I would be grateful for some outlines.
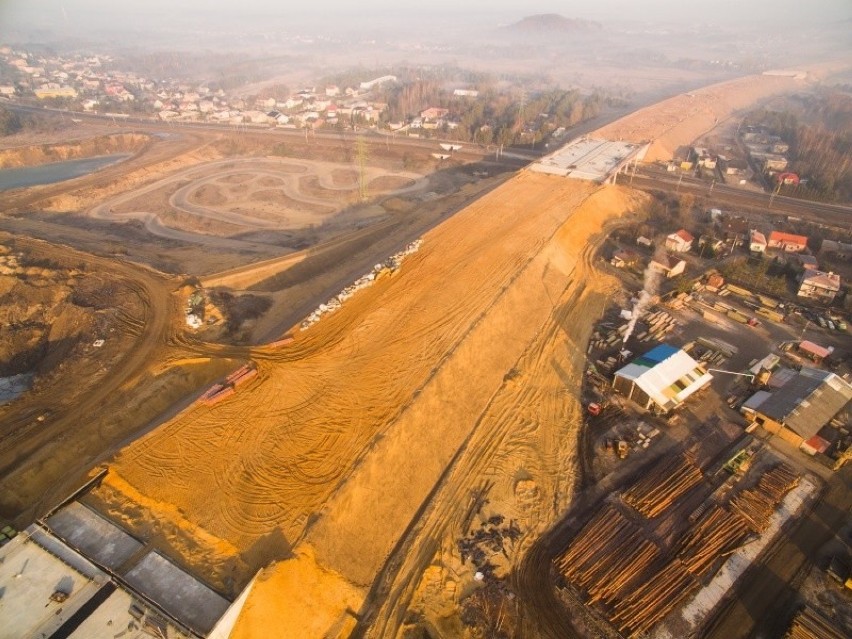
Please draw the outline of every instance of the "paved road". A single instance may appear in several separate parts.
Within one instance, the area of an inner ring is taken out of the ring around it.
[[[400,146],[417,148],[436,152],[447,153],[439,148],[439,143],[459,144],[458,140],[429,139],[383,133],[367,129],[361,132],[347,131],[309,131],[306,136],[305,130],[273,127],[265,125],[231,125],[190,122],[164,122],[154,118],[140,117],[117,118],[105,115],[77,112],[13,103],[3,103],[4,107],[12,111],[39,114],[51,114],[86,122],[113,123],[117,126],[138,128],[163,133],[177,133],[183,131],[203,131],[221,134],[244,133],[248,134],[257,133],[274,137],[305,140],[309,142],[332,142],[336,144],[343,142],[352,145],[362,134],[370,144],[384,144],[389,148]],[[524,164],[542,156],[545,150],[514,147],[500,155],[507,161]],[[456,157],[468,160],[481,158],[485,154],[496,151],[494,146],[486,147],[472,143],[462,143],[462,150],[452,153]],[[615,120],[623,114],[624,110],[613,113]],[[596,122],[594,128],[602,126],[606,121]],[[583,128],[587,127],[589,123],[584,123]]]

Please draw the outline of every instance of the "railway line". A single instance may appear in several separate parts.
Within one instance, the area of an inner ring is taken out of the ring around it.
[[[619,183],[645,190],[656,190],[671,193],[688,193],[705,198],[709,205],[737,208],[759,209],[765,213],[780,215],[796,216],[821,224],[847,229],[852,221],[852,206],[841,204],[832,204],[798,199],[790,197],[746,190],[738,187],[718,183],[709,184],[705,181],[687,177],[681,179],[662,174],[656,169],[644,169],[636,172],[635,176],[623,175],[619,177]]]

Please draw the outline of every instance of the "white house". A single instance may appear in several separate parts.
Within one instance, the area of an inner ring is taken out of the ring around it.
[[[825,302],[832,302],[840,289],[841,280],[840,276],[832,272],[827,272],[811,269],[805,269],[800,278],[800,286],[797,295],[807,299],[813,299]]]
[[[694,236],[684,229],[681,229],[667,236],[665,242],[665,249],[676,252],[687,252],[691,249]]]
[[[685,261],[676,257],[668,255],[652,259],[649,264],[649,268],[654,271],[663,275],[667,278],[672,278],[683,273],[686,265]]]
[[[757,230],[751,230],[750,233],[749,248],[752,253],[764,253],[767,247],[767,241],[763,233]]]

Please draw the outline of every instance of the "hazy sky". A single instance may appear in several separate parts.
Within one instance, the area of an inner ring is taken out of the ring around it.
[[[118,20],[141,16],[166,22],[177,16],[193,16],[200,22],[227,16],[238,22],[240,18],[264,14],[284,17],[305,14],[319,15],[333,22],[337,16],[382,13],[388,16],[397,16],[430,14],[448,16],[459,13],[491,15],[496,21],[513,16],[519,17],[539,13],[558,13],[567,17],[584,17],[602,21],[626,19],[655,21],[659,20],[734,23],[740,21],[754,22],[762,19],[786,22],[834,22],[852,19],[852,0],[715,0],[703,2],[684,0],[477,0],[431,0],[421,3],[396,0],[327,0],[320,2],[290,2],[279,0],[0,0],[0,23],[8,27],[22,27],[28,22],[79,22],[94,16]]]

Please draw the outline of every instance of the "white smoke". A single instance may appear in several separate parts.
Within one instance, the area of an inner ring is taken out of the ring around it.
[[[647,309],[658,289],[661,274],[657,271],[651,268],[649,263],[644,272],[643,290],[639,294],[634,303],[631,316],[623,337],[623,344],[627,342],[634,330],[637,322]]]

